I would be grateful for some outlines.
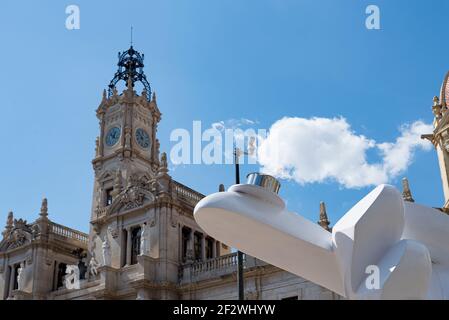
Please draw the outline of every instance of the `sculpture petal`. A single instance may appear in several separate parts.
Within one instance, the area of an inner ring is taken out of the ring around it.
[[[361,283],[366,277],[365,271],[367,266],[377,264],[382,258],[386,252],[400,240],[404,224],[404,213],[402,196],[394,187],[387,185],[380,185],[361,200],[342,217],[333,228],[333,243],[339,264],[341,273],[344,280],[347,297],[351,298],[355,295]]]

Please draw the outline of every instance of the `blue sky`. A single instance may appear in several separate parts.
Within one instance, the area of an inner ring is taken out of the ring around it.
[[[191,128],[193,120],[201,120],[205,126],[220,121],[243,118],[257,120],[257,127],[268,128],[282,117],[344,117],[354,132],[379,142],[392,142],[400,135],[398,128],[403,124],[421,120],[427,123],[432,121],[431,104],[449,67],[448,45],[446,41],[448,2],[444,0],[424,1],[345,1],[341,0],[301,1],[276,0],[218,1],[31,1],[2,1],[0,15],[2,76],[0,80],[2,123],[0,130],[2,153],[0,160],[0,224],[4,221],[9,210],[31,222],[37,217],[42,196],[48,196],[50,219],[87,232],[90,214],[93,178],[92,161],[98,128],[95,111],[101,99],[101,93],[116,72],[117,52],[129,48],[130,25],[134,26],[134,47],[145,54],[147,75],[158,97],[158,104],[163,116],[159,129],[161,150],[169,151],[173,144],[168,138],[174,128]],[[348,189],[330,180],[323,183],[300,184],[284,180],[281,192],[290,208],[313,220],[317,219],[320,200],[326,201],[330,218],[334,222],[373,187]],[[401,176],[408,176],[416,201],[432,206],[440,206],[444,203],[435,151],[416,151],[408,170],[391,180],[391,184],[399,186]],[[205,194],[217,191],[218,183],[233,184],[233,167],[228,165],[184,165],[171,172],[174,178]],[[65,27],[65,7],[72,4],[79,5],[81,12],[81,29],[69,31]],[[381,11],[381,30],[367,30],[365,8],[370,4],[377,4]],[[368,161],[378,161],[378,154],[372,150],[368,154]],[[258,168],[242,166],[242,175]]]

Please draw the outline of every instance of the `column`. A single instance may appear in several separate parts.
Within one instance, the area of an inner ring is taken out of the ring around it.
[[[221,247],[221,242],[217,241],[216,246],[217,246],[216,250],[216,254],[218,258],[221,254],[221,249],[220,251]]]
[[[131,229],[129,226],[127,229],[126,227],[127,234],[126,251],[126,265],[131,265],[131,259],[132,241],[131,237],[132,235]]]
[[[126,229],[121,229],[121,233],[120,238],[121,239],[120,244],[120,267],[124,267],[125,266],[127,261],[126,262],[127,249],[126,251],[127,241],[127,233]]]
[[[14,289],[14,285],[16,274],[16,270],[15,265],[12,265],[11,268],[9,283],[9,288],[8,297],[10,297]]]
[[[10,281],[11,273],[11,269],[7,264],[7,266],[4,272],[5,272],[4,285],[4,290],[2,294],[4,300],[6,300],[8,298],[10,290]]]
[[[205,236],[206,235],[202,234],[201,239],[201,250],[202,256],[201,254],[202,261],[206,261],[206,245]]]
[[[190,231],[188,243],[187,254],[187,258],[186,260],[191,262],[192,261],[193,261],[195,257],[194,256],[194,233],[193,229],[190,229]]]
[[[182,225],[178,224],[178,258],[181,263],[183,260],[183,241],[182,237],[183,237],[182,229],[183,229]]]
[[[217,241],[215,240],[213,240],[212,251],[212,257],[215,258],[217,257],[217,245],[216,247]]]

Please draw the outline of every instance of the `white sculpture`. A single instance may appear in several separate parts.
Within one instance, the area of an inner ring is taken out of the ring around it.
[[[226,192],[215,193],[202,199],[195,208],[194,215],[197,222],[206,232],[228,245],[325,287],[349,299],[449,299],[449,217],[444,215],[438,210],[403,201],[401,194],[393,186],[383,185],[376,188],[352,208],[336,223],[331,233],[312,222],[295,213],[286,210],[284,201],[277,195],[278,188],[271,183],[263,185],[234,185]]]
[[[17,270],[17,279],[18,289],[19,291],[23,291],[24,290],[25,274],[25,266],[23,262],[22,262]]]
[[[98,274],[98,270],[99,264],[93,255],[92,255],[89,261],[88,270],[88,278],[92,277],[96,277]]]
[[[102,242],[103,258],[103,265],[106,266],[110,266],[111,264],[111,253],[109,240],[107,232],[106,235],[104,237],[103,244]]]
[[[143,255],[149,255],[150,246],[150,232],[149,227],[147,223],[144,223],[141,228],[140,243],[140,254]]]

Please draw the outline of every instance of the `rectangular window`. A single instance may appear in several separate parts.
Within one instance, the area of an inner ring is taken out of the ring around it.
[[[190,229],[185,227],[183,228],[182,229],[182,260],[184,263],[187,259],[187,256],[188,244],[190,236]]]
[[[113,188],[110,188],[106,190],[105,205],[106,206],[108,206],[112,204],[112,198],[113,200],[112,194]]]
[[[18,288],[18,276],[20,265],[21,264],[17,264],[15,265],[14,266],[14,273],[13,290],[17,290]]]
[[[132,265],[137,264],[137,256],[140,255],[141,232],[141,227],[137,227],[132,229],[131,234],[131,245],[132,243],[131,252],[131,263]]]
[[[66,275],[66,271],[67,265],[64,263],[60,263],[58,264],[57,275],[56,288],[57,290],[64,287],[64,280]]]
[[[205,247],[206,253],[206,259],[212,259],[213,257],[213,239],[209,238],[206,238],[206,249]]]
[[[202,235],[198,233],[195,233],[194,236],[194,258],[197,262],[198,261],[202,259],[202,254],[201,256],[202,251],[201,244]]]

